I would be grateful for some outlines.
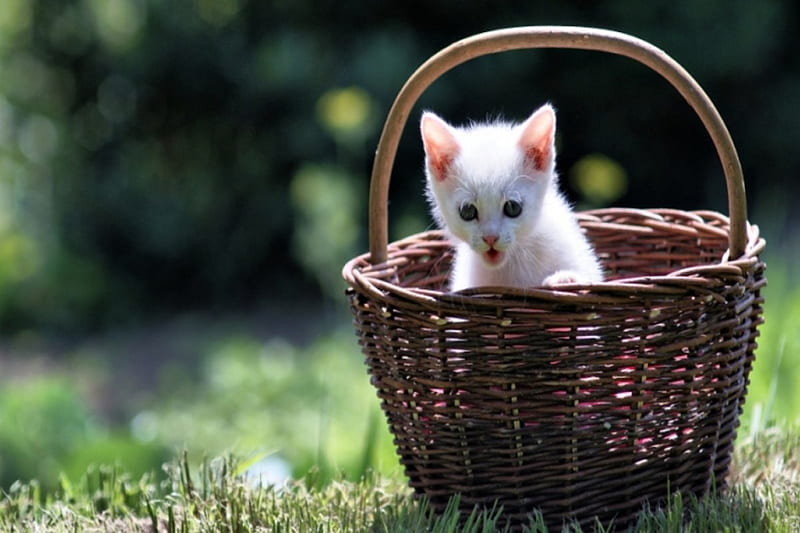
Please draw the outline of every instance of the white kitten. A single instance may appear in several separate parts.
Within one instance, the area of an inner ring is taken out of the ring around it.
[[[420,123],[426,156],[427,194],[437,221],[457,242],[451,280],[451,290],[485,286],[529,287],[602,281],[601,269],[591,247],[582,232],[570,208],[558,190],[555,169],[555,113],[551,105],[544,105],[533,113],[524,123],[517,125],[500,122],[463,128],[452,127],[431,112],[424,113]]]

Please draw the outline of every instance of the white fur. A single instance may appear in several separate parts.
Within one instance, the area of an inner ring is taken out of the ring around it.
[[[543,169],[536,169],[525,157],[520,140],[526,125],[540,113],[554,111],[548,106],[543,106],[524,123],[516,125],[499,122],[462,128],[451,127],[430,112],[423,116],[422,129],[426,152],[427,193],[435,218],[457,244],[451,279],[451,291],[484,286],[530,287],[602,281],[601,269],[591,247],[583,234],[569,206],[558,191],[555,169],[555,148],[551,141],[555,135],[555,121],[553,113],[549,157]],[[446,149],[457,152],[450,162],[444,179],[437,178],[433,161],[437,147],[431,139],[446,139]],[[483,240],[486,235],[497,236],[495,247],[505,258],[498,264],[492,264],[482,255],[491,247]],[[475,221],[463,221],[459,215],[459,207],[465,203],[474,203],[480,216]],[[514,219],[503,214],[503,204],[508,200],[522,202],[522,214]]]

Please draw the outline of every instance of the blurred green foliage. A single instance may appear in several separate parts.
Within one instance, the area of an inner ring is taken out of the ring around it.
[[[353,347],[352,331],[342,328],[320,338],[302,351],[278,337],[265,343],[247,335],[232,335],[221,338],[207,351],[199,379],[182,391],[173,388],[172,393],[135,415],[132,421],[133,435],[143,442],[167,444],[174,449],[189,448],[196,454],[216,455],[232,450],[239,454],[269,453],[276,465],[285,462],[287,470],[297,478],[314,470],[319,481],[328,480],[340,473],[356,481],[370,469],[385,472],[397,472],[397,458],[374,392],[365,374],[362,359]]]
[[[361,191],[357,190],[350,175],[333,166],[325,165],[308,165],[301,168],[295,176],[290,187],[290,198],[296,214],[293,238],[293,250],[298,263],[317,277],[320,287],[328,290],[333,298],[341,296],[340,271],[332,266],[344,264],[358,247],[360,231],[358,214],[362,196]]]
[[[227,330],[208,334],[195,360],[196,368],[162,372],[160,385],[154,384],[150,394],[111,399],[110,394],[127,394],[121,384],[112,389],[106,381],[115,382],[114,369],[79,370],[84,386],[56,367],[32,377],[4,382],[0,388],[0,491],[18,480],[37,479],[44,489],[51,490],[64,480],[76,482],[89,465],[117,463],[135,474],[160,473],[163,461],[186,449],[194,462],[229,452],[254,457],[254,473],[277,483],[289,476],[299,478],[307,475],[317,485],[338,477],[357,480],[372,471],[396,476],[399,467],[390,435],[348,325],[339,325],[301,349],[278,336],[265,341],[245,331]],[[110,403],[119,404],[112,419],[99,412]],[[80,366],[80,354],[76,353],[72,359]]]
[[[744,415],[744,425],[750,433],[755,434],[772,425],[786,426],[799,420],[797,408],[800,403],[800,390],[796,387],[800,380],[800,362],[797,356],[800,351],[800,330],[796,327],[800,320],[800,286],[796,277],[798,273],[794,266],[777,257],[769,262],[768,274],[769,283],[763,292],[765,299],[765,323],[761,326],[757,352],[748,390],[748,398]]]
[[[795,191],[800,154],[793,146],[800,125],[797,3],[790,1],[714,0],[690,2],[531,2],[521,5],[467,4],[454,11],[450,2],[386,4],[228,0],[7,0],[0,4],[0,327],[7,332],[43,326],[60,331],[80,331],[189,307],[228,306],[338,295],[343,283],[337,278],[343,260],[365,250],[367,175],[381,123],[396,92],[415,67],[444,45],[469,34],[504,26],[553,23],[594,25],[631,32],[664,48],[696,76],[717,103],[741,151],[753,206],[769,205],[778,189],[784,197]],[[445,75],[424,94],[418,109],[433,108],[455,123],[501,113],[517,120],[548,99],[559,109],[560,166],[568,192],[584,206],[617,205],[725,208],[721,172],[706,134],[674,91],[655,75],[630,60],[585,52],[549,50],[508,53],[476,60]],[[422,196],[421,149],[412,123],[400,146],[392,188],[391,227],[393,238],[431,225]],[[772,213],[774,234],[782,238],[793,225],[792,209]]]
[[[24,380],[21,384],[5,383],[0,390],[0,487],[7,487],[17,480],[37,479],[44,488],[50,490],[58,485],[60,475],[80,476],[89,465],[118,463],[140,475],[152,471],[169,456],[168,449],[161,443],[143,443],[128,436],[111,431],[104,422],[96,418],[78,390],[65,379],[53,377]]]

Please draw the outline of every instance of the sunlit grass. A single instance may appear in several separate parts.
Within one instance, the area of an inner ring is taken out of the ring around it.
[[[265,531],[484,532],[508,530],[500,509],[476,510],[467,516],[459,516],[457,497],[442,514],[434,514],[424,499],[416,500],[406,486],[395,479],[368,474],[357,481],[334,481],[318,488],[304,481],[293,481],[277,486],[261,484],[249,471],[250,464],[227,457],[204,462],[195,468],[184,457],[165,466],[168,478],[158,485],[149,476],[136,480],[116,468],[92,468],[74,485],[64,478],[57,494],[45,497],[36,483],[14,485],[0,501],[0,526],[1,530],[66,532],[90,530],[137,531]],[[730,490],[721,495],[701,499],[672,496],[667,505],[642,512],[633,531],[642,532],[796,531],[800,523],[800,434],[795,430],[772,430],[761,434],[757,440],[744,442],[736,452]],[[541,515],[533,510],[525,531],[546,531]],[[565,531],[611,531],[606,525],[583,529],[574,524]]]

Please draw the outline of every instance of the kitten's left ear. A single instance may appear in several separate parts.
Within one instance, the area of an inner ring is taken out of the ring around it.
[[[545,104],[534,112],[520,127],[521,131],[518,143],[524,154],[526,165],[530,165],[534,170],[542,172],[551,170],[555,160],[555,112],[551,104]]]

